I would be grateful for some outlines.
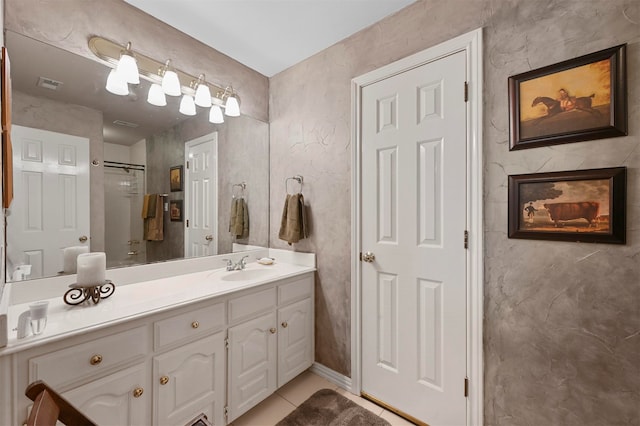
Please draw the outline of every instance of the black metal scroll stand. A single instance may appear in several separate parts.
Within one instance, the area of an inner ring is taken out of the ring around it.
[[[74,283],[69,285],[70,289],[64,294],[63,299],[66,304],[71,305],[78,305],[84,303],[85,301],[92,300],[94,304],[98,304],[101,299],[105,299],[111,296],[115,290],[115,286],[111,280],[106,280],[101,284],[96,285],[94,284],[82,284]]]

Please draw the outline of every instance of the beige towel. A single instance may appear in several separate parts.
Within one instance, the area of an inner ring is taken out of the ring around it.
[[[245,199],[243,197],[241,200],[243,207],[243,223],[242,221],[243,227],[242,233],[238,238],[240,239],[244,239],[248,238],[249,234],[249,221],[248,204],[247,204]]]
[[[306,224],[306,215],[303,197],[301,193],[292,195],[287,194],[284,207],[279,234],[279,238],[288,242],[289,245],[296,243],[308,236],[308,232]]]
[[[156,212],[156,201],[157,199],[156,194],[145,194],[143,199],[143,203],[141,215],[143,219],[154,217]]]
[[[248,207],[244,198],[234,198],[231,205],[229,231],[235,238],[240,239],[247,238],[249,234],[249,222]]]
[[[149,206],[154,205],[155,209],[154,216],[145,218],[144,221],[144,239],[150,241],[163,241],[163,235],[164,222],[163,213],[163,201],[159,194],[151,194],[150,197]]]

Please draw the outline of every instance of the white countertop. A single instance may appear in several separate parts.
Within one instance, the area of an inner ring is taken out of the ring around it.
[[[248,264],[244,271],[228,271],[224,268],[192,273],[120,286],[116,285],[115,292],[109,298],[101,300],[97,305],[89,301],[77,306],[71,306],[64,303],[62,296],[44,300],[49,300],[48,318],[46,327],[43,333],[37,336],[31,335],[23,339],[17,339],[15,329],[17,325],[19,315],[28,309],[29,302],[9,306],[8,314],[8,345],[0,350],[0,356],[19,351],[35,346],[121,323],[125,321],[212,298],[230,294],[242,290],[314,271],[316,267],[278,262],[272,265],[261,265],[254,262]]]

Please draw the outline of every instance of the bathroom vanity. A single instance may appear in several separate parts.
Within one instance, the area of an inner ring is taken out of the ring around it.
[[[8,345],[0,350],[0,392],[0,424],[22,424],[26,418],[31,401],[23,395],[26,385],[41,378],[100,425],[181,425],[203,412],[215,425],[224,425],[237,418],[312,365],[314,354],[314,282],[315,256],[306,254],[314,260],[300,264],[280,262],[267,266],[251,262],[245,270],[231,271],[221,268],[157,279],[117,287],[113,296],[95,305],[67,306],[61,296],[50,300],[48,323],[43,334],[18,340],[10,330]],[[28,304],[10,305],[8,317],[9,326],[14,328],[16,319]]]

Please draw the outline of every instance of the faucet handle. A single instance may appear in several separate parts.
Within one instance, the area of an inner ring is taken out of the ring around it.
[[[223,262],[224,260],[227,264],[227,266],[233,266],[233,261],[230,259],[222,259]]]

